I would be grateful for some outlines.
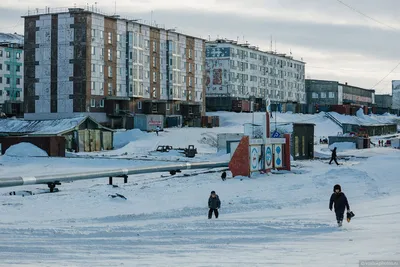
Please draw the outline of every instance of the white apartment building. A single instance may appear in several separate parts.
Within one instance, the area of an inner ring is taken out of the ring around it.
[[[238,44],[236,41],[220,40],[206,42],[206,86],[207,108],[215,110],[230,110],[231,100],[238,99],[258,99],[261,101],[269,99],[273,103],[287,103],[289,102],[302,104],[306,104],[305,83],[305,62],[293,59],[291,56],[269,52],[261,51],[256,47],[245,44]]]

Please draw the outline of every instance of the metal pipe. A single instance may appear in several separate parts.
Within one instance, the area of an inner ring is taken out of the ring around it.
[[[185,163],[172,165],[160,166],[155,166],[138,168],[106,170],[98,171],[63,174],[44,175],[34,176],[30,176],[28,175],[24,176],[10,177],[0,178],[0,187],[8,187],[28,185],[37,184],[45,184],[57,182],[65,182],[77,180],[93,179],[109,177],[116,177],[124,175],[131,175],[148,173],[169,171],[176,170],[199,169],[211,168],[228,167],[229,162],[199,162],[195,163]]]

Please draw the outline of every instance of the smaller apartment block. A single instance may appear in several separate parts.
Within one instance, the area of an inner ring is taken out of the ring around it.
[[[279,54],[272,52],[264,52],[255,47],[248,44],[238,44],[236,41],[220,40],[212,41],[206,43],[206,80],[207,109],[214,110],[231,110],[232,100],[252,100],[257,102],[265,108],[265,101],[269,100],[274,104],[282,104],[291,103],[306,104],[305,89],[305,63],[284,54]]]
[[[17,44],[5,42],[0,44],[0,108],[1,112],[8,116],[21,116],[23,112],[23,82],[24,74],[23,65],[24,57],[23,48],[21,44]]]
[[[71,8],[62,12],[58,9],[54,13],[50,10],[25,16],[25,62],[26,66],[25,81],[25,118],[33,119],[69,117],[79,114],[90,115],[103,124],[127,115],[142,114],[181,115],[186,120],[198,118],[205,112],[205,85],[204,81],[205,71],[205,40],[178,33],[172,29],[164,29],[139,23],[134,20],[123,19],[116,15],[108,16],[91,9]]]

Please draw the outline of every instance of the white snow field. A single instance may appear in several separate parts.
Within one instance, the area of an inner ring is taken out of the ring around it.
[[[326,164],[329,160],[292,161],[292,172],[279,172],[270,175],[258,174],[251,177],[232,177],[229,171],[227,181],[221,181],[220,172],[201,174],[202,170],[189,170],[171,177],[167,172],[130,176],[127,185],[119,178],[114,179],[115,187],[108,185],[108,178],[65,183],[59,186],[60,191],[52,194],[27,194],[24,190],[39,192],[45,185],[0,188],[0,266],[225,266],[359,266],[359,260],[400,260],[400,181],[398,171],[400,150],[378,147],[360,151],[344,146],[338,153],[340,166]],[[79,153],[75,156],[91,158],[61,158],[0,156],[0,177],[86,171],[144,166],[154,166],[189,160],[176,154],[146,153],[160,144],[179,146],[195,145],[200,150],[194,161],[230,159],[209,145],[216,132],[243,132],[242,123],[251,121],[251,114],[220,113],[222,127],[210,129],[167,129],[157,137],[154,133],[122,133],[135,140],[114,151],[95,153]],[[356,215],[350,223],[344,222],[342,229],[336,226],[335,214],[328,209],[329,200],[335,183],[340,183],[350,202],[351,209]],[[278,120],[289,121],[302,120],[316,123],[317,136],[335,135],[341,128],[319,115],[278,114]],[[222,201],[219,219],[207,219],[207,200],[212,189],[216,191]],[[329,156],[330,152],[327,145],[317,145],[318,154]],[[117,193],[121,194],[128,199],[109,197]],[[201,173],[194,176],[183,176],[182,173]],[[206,132],[207,142],[199,143]],[[263,114],[255,114],[259,121]],[[17,195],[8,195],[13,190]]]

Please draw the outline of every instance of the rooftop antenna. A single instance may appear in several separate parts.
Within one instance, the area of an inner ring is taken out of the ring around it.
[[[117,4],[117,0],[115,0],[115,8],[114,15],[116,15]]]
[[[277,53],[276,43],[276,39],[275,42],[275,53]]]
[[[153,20],[153,10],[151,10],[151,15],[150,26],[152,26]]]
[[[271,34],[270,46],[270,50],[272,53],[273,50],[272,43],[273,41],[272,36]]]

